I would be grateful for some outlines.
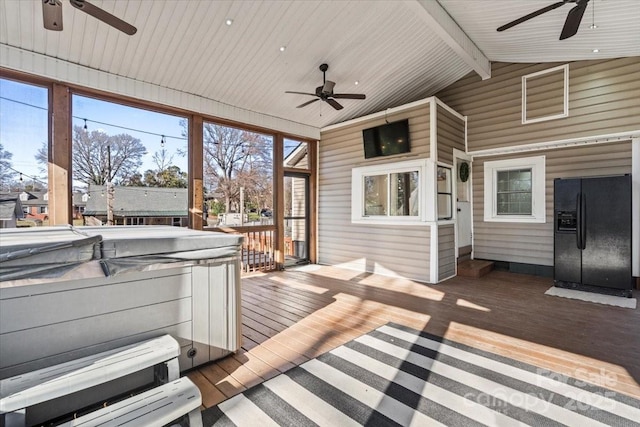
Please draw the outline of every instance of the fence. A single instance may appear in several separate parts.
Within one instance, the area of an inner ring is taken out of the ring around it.
[[[244,235],[242,250],[242,268],[244,273],[272,271],[276,269],[275,254],[275,226],[271,225],[267,226],[248,226],[205,228],[205,230],[229,233],[240,234]]]

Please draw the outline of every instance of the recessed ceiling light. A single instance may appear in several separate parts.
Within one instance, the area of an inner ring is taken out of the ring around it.
[[[227,26],[231,26],[233,24],[233,20],[231,19],[226,19],[225,23]]]
[[[591,51],[594,53],[598,53],[599,51],[600,50],[596,48]]]
[[[357,85],[359,84],[359,81],[355,81],[354,84]]]
[[[280,46],[279,50],[282,52],[284,52],[286,50],[286,46]]]

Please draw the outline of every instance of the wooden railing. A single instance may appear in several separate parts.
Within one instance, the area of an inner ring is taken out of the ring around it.
[[[208,231],[215,231],[227,233],[240,234],[244,235],[242,250],[242,268],[244,273],[272,271],[276,269],[275,252],[275,226],[269,225],[267,226],[247,226],[225,227],[205,227],[204,229]]]

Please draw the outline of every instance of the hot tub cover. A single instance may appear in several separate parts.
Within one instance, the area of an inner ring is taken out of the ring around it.
[[[10,280],[27,277],[52,276],[62,274],[78,265],[96,258],[99,254],[100,235],[91,236],[78,231],[70,226],[55,226],[53,227],[34,227],[10,229],[1,229],[0,234],[0,280]]]
[[[0,280],[9,280],[39,277],[56,277],[81,264],[93,260],[99,260],[105,275],[109,276],[132,270],[141,270],[150,264],[167,263],[185,261],[201,261],[233,256],[239,253],[242,242],[242,236],[215,232],[208,232],[168,226],[75,227],[66,226],[3,229],[0,235]]]

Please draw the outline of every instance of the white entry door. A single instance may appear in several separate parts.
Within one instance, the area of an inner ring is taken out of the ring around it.
[[[471,233],[471,210],[469,201],[458,201],[457,211],[458,237],[458,248],[467,246],[471,246],[472,242]]]

